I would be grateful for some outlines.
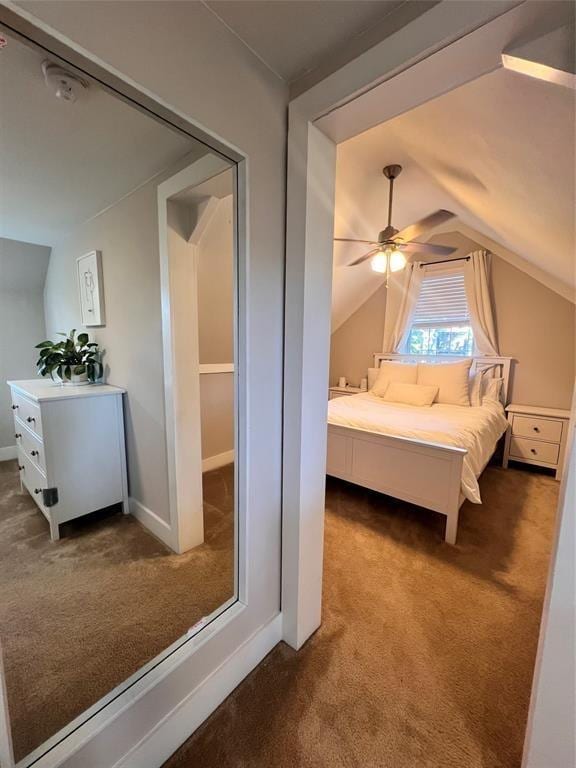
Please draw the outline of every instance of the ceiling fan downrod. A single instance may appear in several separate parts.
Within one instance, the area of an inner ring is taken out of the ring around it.
[[[395,231],[392,226],[391,220],[392,216],[393,196],[393,189],[394,181],[400,174],[402,170],[402,166],[397,164],[388,165],[383,168],[383,174],[390,181],[388,207],[388,222],[385,232],[387,235],[386,239],[396,232]]]

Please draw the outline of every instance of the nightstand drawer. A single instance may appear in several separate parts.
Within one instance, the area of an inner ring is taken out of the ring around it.
[[[516,436],[535,438],[546,441],[560,443],[562,434],[562,422],[560,421],[529,416],[522,416],[514,414],[512,425],[512,434]]]
[[[517,437],[512,437],[510,443],[510,459],[517,458],[547,463],[547,464],[556,465],[559,457],[560,446],[556,444],[543,442],[536,440]]]

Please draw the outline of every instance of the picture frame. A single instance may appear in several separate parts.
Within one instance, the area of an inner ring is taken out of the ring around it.
[[[79,296],[82,324],[86,327],[105,326],[103,274],[101,251],[93,250],[77,258],[76,263],[77,281]]]

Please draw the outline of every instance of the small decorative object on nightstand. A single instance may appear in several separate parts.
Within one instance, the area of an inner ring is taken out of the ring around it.
[[[510,461],[517,461],[555,470],[555,477],[560,481],[566,445],[570,414],[569,410],[512,404],[506,407],[508,416],[509,426],[506,436],[503,463],[505,469]]]
[[[338,386],[334,386],[329,388],[329,400],[334,399],[338,397],[347,396],[358,394],[362,392],[361,388],[357,387],[348,386],[342,387]]]

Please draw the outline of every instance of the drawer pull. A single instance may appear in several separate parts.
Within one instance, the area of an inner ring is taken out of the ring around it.
[[[530,450],[532,454],[536,455],[537,454],[537,450],[535,448],[531,448]]]
[[[40,453],[36,450],[32,450],[34,451],[31,451],[31,456],[38,456],[39,454]]]
[[[27,417],[26,421],[29,423],[35,422],[35,418],[30,416],[28,417]]]
[[[19,406],[14,404],[11,406],[12,410],[15,410],[19,408]]]
[[[22,465],[18,465],[18,470],[20,471],[22,471],[26,468]]]
[[[23,436],[19,433],[16,433],[14,436],[15,439],[18,439],[22,437]]]
[[[540,432],[540,428],[536,426],[534,426],[533,429],[534,432],[538,433]]]
[[[42,491],[42,489],[40,489],[36,488],[35,490],[34,488],[34,494],[36,494],[36,495],[41,493]]]

